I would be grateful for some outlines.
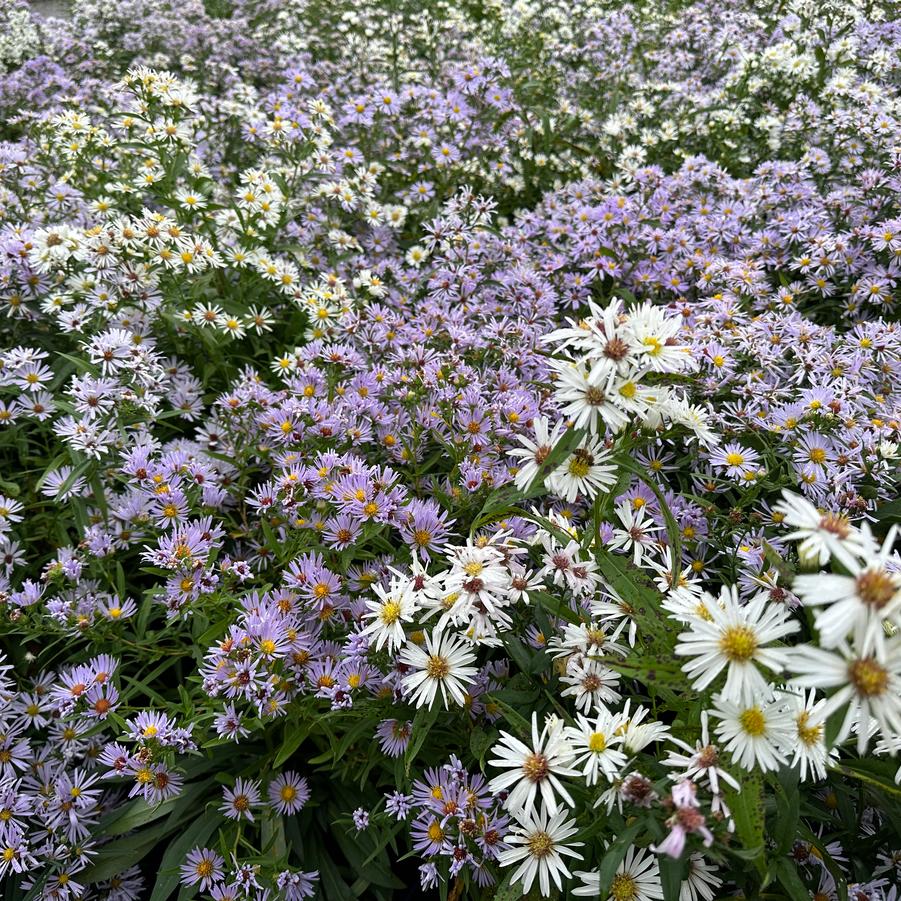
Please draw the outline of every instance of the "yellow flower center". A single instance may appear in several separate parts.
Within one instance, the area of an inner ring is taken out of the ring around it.
[[[848,666],[848,676],[858,695],[862,697],[875,697],[883,695],[887,690],[889,683],[889,672],[873,658],[869,657],[855,660]]]
[[[615,876],[611,885],[610,898],[614,901],[636,901],[639,897],[636,881],[633,876],[627,873],[617,873]]]
[[[445,658],[438,655],[431,655],[428,660],[425,669],[427,676],[433,679],[444,679],[450,673],[450,667],[448,662]]]
[[[868,569],[858,575],[856,581],[857,592],[863,602],[869,606],[880,609],[886,606],[894,597],[899,588],[890,573],[882,569]]]
[[[799,713],[796,719],[796,726],[799,739],[807,746],[812,746],[817,744],[820,740],[824,729],[820,723],[812,726],[808,726],[810,715],[809,711],[804,710]]]
[[[719,642],[721,652],[732,662],[745,662],[751,659],[757,650],[758,644],[754,632],[747,626],[740,625],[727,627],[724,631]]]
[[[744,732],[748,735],[754,737],[761,737],[766,731],[766,721],[762,711],[756,706],[747,709],[740,714],[739,719],[739,723]]]
[[[397,602],[392,600],[383,604],[380,613],[380,620],[386,625],[391,625],[395,623],[399,620],[401,613],[401,605]]]

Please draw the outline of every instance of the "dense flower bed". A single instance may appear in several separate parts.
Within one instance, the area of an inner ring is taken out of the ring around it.
[[[901,519],[901,294],[901,26],[891,3],[857,0],[669,3],[398,0],[74,0],[68,18],[42,18],[19,0],[0,0],[0,877],[6,899],[408,899],[602,898],[617,901],[709,901],[722,898],[898,901],[901,873],[901,566],[896,531]]]

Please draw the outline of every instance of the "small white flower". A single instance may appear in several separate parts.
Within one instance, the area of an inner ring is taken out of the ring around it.
[[[572,849],[583,846],[580,842],[566,841],[578,831],[574,820],[566,820],[567,811],[561,810],[549,818],[547,811],[526,813],[513,828],[513,832],[505,837],[505,841],[512,846],[498,855],[498,862],[503,868],[520,863],[512,877],[512,883],[523,882],[523,893],[528,893],[537,876],[542,896],[549,897],[551,879],[558,889],[562,889],[561,876],[571,876],[562,859],[564,855],[582,860],[582,855]]]
[[[572,768],[573,750],[565,734],[562,722],[555,717],[548,717],[540,734],[537,723],[537,713],[532,713],[532,748],[507,732],[502,731],[500,740],[492,750],[497,756],[488,761],[493,767],[508,770],[490,780],[489,790],[495,793],[512,788],[505,802],[506,808],[517,814],[522,811],[527,815],[533,815],[536,797],[540,794],[546,808],[552,814],[557,814],[558,806],[555,791],[572,808],[575,803],[558,776],[579,776],[578,771]]]
[[[658,864],[653,854],[631,845],[616,870],[607,897],[607,901],[663,901],[664,897]],[[573,874],[584,883],[571,891],[574,896],[589,896],[596,899],[600,899],[600,874],[595,872],[577,872]]]
[[[821,567],[834,557],[847,566],[855,566],[857,557],[864,552],[865,546],[861,533],[851,525],[846,516],[828,511],[822,513],[804,497],[783,490],[783,499],[775,505],[775,510],[783,516],[783,522],[796,530],[785,537],[789,540],[801,540],[797,550],[802,559],[815,560]]]
[[[791,716],[781,703],[756,701],[740,704],[721,698],[716,698],[711,713],[722,720],[716,728],[716,735],[724,742],[725,750],[731,753],[733,762],[748,770],[758,767],[764,772],[777,769],[786,762],[782,749],[787,745],[791,731]]]
[[[363,617],[371,621],[363,628],[362,633],[373,636],[373,646],[377,651],[387,644],[388,652],[392,653],[406,642],[406,637],[403,627],[403,622],[411,622],[418,607],[414,597],[412,582],[401,576],[392,576],[387,590],[380,585],[374,585],[373,590],[380,600],[365,602],[369,611]]]
[[[682,667],[692,681],[693,687],[700,691],[708,688],[726,667],[727,673],[721,696],[727,700],[742,702],[766,697],[768,682],[757,668],[757,663],[779,673],[783,668],[788,651],[765,646],[798,630],[798,622],[787,620],[787,612],[784,606],[769,603],[767,594],[759,594],[745,605],[739,602],[736,589],[723,586],[719,604],[709,604],[709,618],[693,617],[688,621],[689,631],[680,633],[675,650],[676,655],[695,657]]]
[[[898,531],[893,526],[880,549],[868,531],[861,532],[863,546],[861,554],[865,561],[849,556],[841,561],[850,574],[844,575],[827,573],[803,574],[795,577],[792,587],[806,606],[827,608],[817,612],[815,620],[821,646],[833,649],[851,635],[864,655],[872,650],[881,651],[885,637],[885,622],[901,627],[901,572],[887,568]]]
[[[656,540],[655,533],[661,531],[662,527],[655,525],[650,521],[646,519],[646,507],[640,507],[636,509],[628,501],[624,501],[616,509],[617,516],[623,528],[614,529],[612,538],[607,545],[610,550],[617,549],[626,552],[632,551],[633,564],[640,566],[645,555]]]
[[[871,718],[875,719],[884,738],[891,738],[901,733],[901,636],[896,635],[892,640],[886,641],[879,655],[863,651],[843,641],[833,651],[806,645],[795,646],[788,668],[796,674],[791,681],[796,685],[821,689],[837,688],[820,711],[823,719],[849,705],[835,741],[840,745],[854,729],[858,735],[857,747],[860,754],[865,753],[871,733]]]
[[[525,491],[531,486],[541,467],[551,454],[565,428],[565,422],[561,420],[554,425],[553,430],[548,431],[548,421],[546,417],[540,416],[533,419],[534,440],[524,435],[516,435],[517,439],[524,447],[508,450],[508,455],[519,459],[523,461],[515,477],[515,485],[520,491]]]
[[[593,721],[581,715],[576,716],[577,726],[566,728],[565,733],[572,745],[576,755],[576,764],[582,767],[582,773],[588,786],[595,785],[601,773],[609,782],[616,779],[627,760],[626,755],[616,747],[622,744],[622,735],[618,733],[625,722],[622,714],[612,714],[605,708],[599,710]]]
[[[616,482],[616,467],[607,463],[611,455],[596,438],[588,438],[573,451],[566,460],[546,477],[545,482],[546,488],[571,504],[580,494],[590,501],[600,492],[607,492]]]
[[[404,692],[417,707],[433,706],[439,687],[445,708],[449,707],[448,696],[458,705],[464,706],[466,698],[463,687],[472,683],[478,669],[470,664],[476,661],[475,655],[462,640],[452,634],[437,631],[425,636],[425,649],[410,643],[400,652],[399,661],[415,670],[405,676],[402,681]]]

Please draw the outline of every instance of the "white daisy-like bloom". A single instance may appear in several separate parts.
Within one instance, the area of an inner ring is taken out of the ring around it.
[[[809,771],[811,779],[825,780],[827,766],[830,758],[838,758],[838,748],[833,748],[831,752],[825,745],[825,718],[822,714],[826,704],[826,698],[816,699],[816,691],[812,689],[807,695],[802,689],[792,691],[784,688],[779,695],[793,719],[790,738],[785,750],[787,754],[792,754],[791,766],[800,770],[801,781],[807,781]]]
[[[710,424],[710,412],[701,405],[693,405],[683,398],[672,398],[667,416],[674,424],[683,426],[691,430],[697,438],[699,442],[709,449],[717,446],[721,439]]]
[[[846,566],[853,567],[865,550],[865,543],[862,535],[843,514],[827,511],[822,513],[804,497],[784,489],[783,499],[776,504],[774,510],[783,516],[783,523],[796,529],[785,538],[799,541],[798,550],[802,560],[811,560],[823,567],[833,556]]]
[[[701,713],[701,736],[693,747],[680,739],[671,736],[670,741],[687,753],[680,753],[670,750],[667,757],[661,762],[666,766],[675,768],[679,771],[669,777],[675,781],[690,779],[697,782],[705,777],[714,796],[718,797],[722,793],[721,782],[724,782],[736,791],[740,790],[740,783],[725,770],[720,768],[720,753],[718,747],[710,741],[708,710]]]
[[[640,364],[656,372],[676,373],[688,370],[694,367],[689,347],[675,340],[683,324],[679,316],[668,315],[664,309],[651,303],[644,303],[640,307],[630,310],[629,327],[639,347]]]
[[[607,493],[616,482],[616,466],[607,462],[611,457],[610,453],[597,438],[588,437],[570,454],[566,460],[545,478],[545,485],[548,490],[571,503],[580,495],[591,501],[600,492]]]
[[[610,619],[614,621],[620,620],[620,627],[624,628],[628,624],[627,640],[630,646],[634,648],[637,638],[638,630],[634,608],[627,602],[610,586],[604,586],[604,593],[610,600],[600,597],[592,598],[590,604],[590,610],[592,617]],[[618,626],[617,633],[621,630]]]
[[[679,634],[675,650],[675,655],[694,658],[681,667],[691,680],[694,688],[701,691],[709,687],[725,667],[727,674],[721,697],[740,703],[767,696],[768,682],[757,668],[758,664],[780,673],[785,663],[787,650],[766,646],[798,630],[798,622],[788,619],[785,606],[770,603],[766,594],[758,594],[745,605],[739,601],[736,587],[722,586],[719,603],[709,606],[709,618],[693,617],[688,621],[689,630]]]
[[[626,657],[629,650],[616,641],[625,626],[625,622],[621,621],[614,629],[610,630],[603,624],[594,622],[565,623],[563,636],[554,636],[549,640],[546,650],[554,659],[595,657],[613,653]]]
[[[856,730],[858,753],[863,754],[866,750],[871,733],[871,719],[875,719],[883,738],[889,738],[901,734],[901,635],[896,635],[884,643],[880,654],[859,650],[843,640],[833,651],[802,644],[795,647],[788,667],[793,674],[792,683],[802,687],[814,687],[821,690],[836,689],[823,706],[821,714],[824,719],[848,705],[846,713],[836,738],[836,745],[842,742]]]
[[[655,534],[663,529],[646,518],[646,507],[641,507],[636,510],[628,501],[623,501],[615,510],[622,527],[613,530],[613,536],[606,546],[612,550],[621,550],[627,553],[631,551],[632,560],[636,566],[640,566],[644,557],[656,541]]]
[[[660,606],[674,618],[687,625],[697,618],[712,622],[711,610],[718,605],[718,600],[708,592],[703,590],[699,592],[681,586],[669,591]]]
[[[602,580],[597,571],[597,564],[585,551],[577,540],[571,539],[565,547],[560,544],[555,536],[548,532],[543,532],[540,540],[545,552],[542,557],[542,566],[536,575],[537,579],[551,579],[556,586],[568,588],[576,594],[592,596]]]
[[[524,446],[507,451],[508,455],[522,461],[514,480],[515,486],[521,491],[526,491],[531,485],[539,471],[558,443],[565,429],[565,420],[559,420],[550,432],[548,428],[548,418],[540,415],[533,420],[534,439],[524,435],[517,435],[517,440]]]
[[[425,649],[413,644],[406,644],[399,656],[400,662],[411,668],[412,672],[403,677],[402,684],[404,692],[417,707],[432,706],[440,688],[445,709],[449,707],[448,696],[459,706],[465,705],[466,697],[464,687],[472,683],[478,669],[471,665],[477,659],[465,641],[452,634],[437,630],[425,636]]]
[[[690,564],[683,566],[681,560],[676,558],[676,552],[672,547],[668,546],[659,549],[660,560],[656,560],[651,554],[644,563],[657,574],[654,578],[655,585],[662,594],[672,590],[681,589],[692,594],[700,594],[703,589]]]
[[[565,733],[562,721],[553,716],[547,718],[542,732],[538,731],[537,713],[532,712],[532,747],[506,732],[501,731],[501,740],[491,749],[496,756],[489,761],[492,766],[506,771],[490,780],[489,789],[492,793],[510,790],[504,806],[518,817],[521,811],[530,816],[534,811],[536,796],[540,795],[548,812],[555,815],[558,810],[557,794],[572,808],[574,801],[561,781],[559,776],[579,776],[578,770],[572,768],[574,753]]]
[[[633,366],[638,347],[636,340],[628,325],[628,316],[622,312],[622,300],[614,299],[604,308],[600,308],[593,301],[589,302],[589,316],[577,323],[570,318],[570,326],[555,330],[539,339],[544,343],[556,343],[560,349],[569,347],[584,354],[590,366],[589,378],[593,380],[603,380],[614,374],[623,374]]]
[[[884,642],[887,622],[901,628],[901,573],[887,567],[897,535],[897,528],[892,526],[881,548],[867,530],[861,532],[864,547],[862,553],[863,561],[855,557],[843,562],[850,575],[826,573],[802,574],[795,577],[791,587],[806,606],[827,608],[816,613],[815,620],[820,645],[825,648],[836,648],[846,639],[853,635],[854,643],[866,654],[874,650],[879,653]]]
[[[551,879],[558,889],[562,889],[561,876],[572,877],[563,860],[564,856],[583,859],[581,854],[573,849],[583,846],[581,842],[568,841],[578,830],[575,821],[567,818],[569,812],[561,810],[551,816],[543,809],[539,811],[525,812],[513,826],[513,830],[505,836],[505,840],[511,847],[498,854],[498,864],[504,868],[519,863],[511,879],[511,883],[522,882],[524,894],[528,893],[537,876],[542,896],[549,897]]]
[[[606,897],[607,901],[663,901],[664,897],[658,864],[653,854],[646,850],[630,846],[615,873]],[[596,872],[577,872],[573,874],[584,883],[572,889],[573,896],[587,896],[600,899],[600,874]]]
[[[631,711],[632,699],[628,698],[621,711],[625,723],[621,728],[623,736],[623,748],[628,754],[633,755],[641,751],[650,744],[670,737],[669,726],[655,720],[645,721],[650,714],[650,710],[641,705],[637,705],[635,711]]]
[[[560,405],[562,414],[571,420],[576,429],[586,428],[592,435],[604,434],[608,429],[615,433],[622,431],[629,424],[629,418],[616,402],[617,392],[615,375],[596,380],[590,379],[590,372],[584,363],[578,363],[568,360],[549,360],[549,364],[556,372],[555,398]]]
[[[792,726],[792,717],[783,704],[776,702],[751,701],[742,705],[717,696],[711,714],[721,719],[716,729],[716,734],[724,744],[724,749],[732,755],[732,762],[749,771],[757,767],[765,772],[777,769],[786,762],[783,750],[789,742]],[[774,691],[770,690],[766,696],[771,697]]]
[[[363,617],[369,621],[361,633],[371,636],[371,644],[377,651],[387,644],[388,652],[392,653],[406,642],[406,635],[402,623],[411,621],[418,608],[414,594],[412,582],[405,577],[396,575],[391,577],[388,589],[374,584],[373,589],[379,600],[366,600],[368,611]]]
[[[575,763],[582,768],[582,774],[588,786],[596,784],[601,774],[610,782],[618,777],[627,760],[626,756],[617,746],[622,744],[622,736],[619,731],[624,722],[623,714],[613,714],[605,708],[601,708],[593,720],[578,714],[576,718],[577,726],[566,727],[565,733],[576,754]]]
[[[455,595],[454,621],[457,625],[461,619],[468,619],[471,611],[477,605],[491,616],[509,604],[510,574],[504,563],[504,554],[496,547],[489,544],[483,545],[469,543],[465,546],[453,548],[447,556],[452,568],[443,577],[445,593]],[[445,624],[441,621],[439,627]]]
[[[568,687],[561,692],[561,697],[573,697],[577,710],[587,713],[591,710],[620,700],[621,696],[617,689],[621,679],[619,674],[599,661],[588,658],[576,658],[569,662],[566,673],[559,678]]]
[[[689,856],[687,878],[681,882],[679,901],[713,901],[718,887],[722,885],[722,880],[716,875],[716,871],[699,852],[692,852]]]

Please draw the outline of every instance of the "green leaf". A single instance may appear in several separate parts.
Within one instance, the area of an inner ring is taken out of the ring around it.
[[[165,816],[172,812],[179,798],[174,797],[154,806],[150,805],[142,798],[136,798],[118,812],[113,819],[102,826],[102,833],[108,835],[122,835],[148,823]]]
[[[413,761],[426,740],[430,730],[437,720],[439,716],[441,708],[436,698],[430,708],[423,707],[418,709],[414,717],[413,722],[411,739],[404,756],[405,768],[405,773],[408,778]]]
[[[118,839],[103,846],[90,867],[81,873],[86,883],[103,881],[120,873],[138,862],[155,848],[170,829],[166,823],[160,823],[155,827],[143,830],[135,834]]]
[[[686,868],[683,860],[663,855],[658,858],[664,901],[679,901],[684,872]]]
[[[742,788],[740,793],[727,788],[725,793],[728,806],[732,813],[736,828],[736,833],[748,858],[753,862],[762,876],[767,872],[764,857],[764,843],[765,819],[762,798],[762,781],[758,772],[742,774]]]
[[[472,733],[470,739],[470,750],[474,758],[479,762],[480,766],[484,766],[484,760],[489,750],[496,741],[498,737],[498,733],[493,730],[488,730],[477,728]]]
[[[312,723],[308,722],[300,722],[302,723],[290,724],[292,728],[286,728],[284,741],[274,760],[273,767],[278,768],[284,764],[294,753],[298,749],[310,732]]]
[[[808,899],[809,891],[800,877],[796,864],[791,858],[782,856],[776,859],[772,867],[773,873],[787,893],[790,899]]]
[[[776,818],[772,832],[776,845],[774,854],[781,856],[788,854],[797,836],[797,829],[800,812],[800,800],[797,779],[790,780],[792,774],[797,775],[796,770],[785,770],[786,777],[774,783],[776,806]]]

